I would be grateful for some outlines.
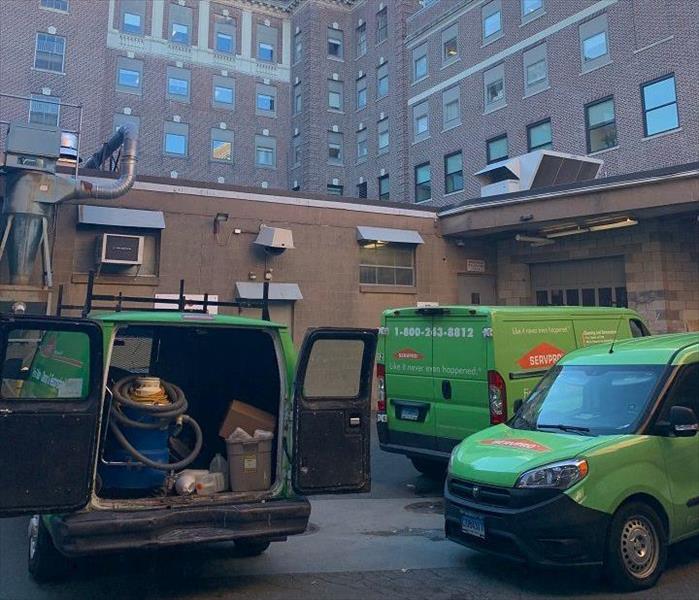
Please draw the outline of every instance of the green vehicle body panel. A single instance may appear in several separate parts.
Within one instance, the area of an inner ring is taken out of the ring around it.
[[[699,436],[683,437],[637,434],[591,436],[559,432],[516,430],[504,424],[492,427],[468,437],[454,449],[449,467],[450,476],[486,485],[514,487],[521,476],[531,469],[564,460],[583,458],[588,462],[589,471],[584,479],[564,492],[579,505],[612,515],[630,497],[642,496],[660,506],[668,524],[669,543],[699,534],[699,502],[688,502],[688,498],[699,499]],[[667,365],[669,378],[676,371],[675,366],[699,363],[699,332],[648,337],[615,343],[610,355],[610,343],[574,351],[560,360],[560,365]]]
[[[526,397],[540,379],[544,371],[566,353],[581,346],[631,337],[630,319],[643,321],[636,312],[627,309],[558,307],[441,306],[437,311],[412,307],[385,310],[382,316],[384,335],[380,337],[377,361],[385,364],[386,376],[388,428],[392,431],[459,440],[490,425],[488,398],[488,370],[496,370],[506,382],[508,411],[516,399]],[[422,422],[399,419],[392,399],[430,403],[430,408]],[[444,398],[443,383],[448,382],[452,398]]]

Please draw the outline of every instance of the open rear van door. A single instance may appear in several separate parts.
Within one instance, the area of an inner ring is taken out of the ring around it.
[[[320,328],[308,330],[300,351],[294,390],[294,423],[293,486],[298,493],[306,494],[366,492],[370,490],[370,454],[372,374],[377,340],[376,330]]]
[[[0,316],[0,440],[0,517],[39,513],[67,513],[84,507],[90,499],[97,449],[97,434],[102,396],[103,352],[101,329],[97,323],[80,319],[16,316]]]

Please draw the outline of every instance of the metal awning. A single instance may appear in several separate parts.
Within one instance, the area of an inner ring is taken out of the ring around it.
[[[79,210],[78,221],[80,224],[147,229],[165,229],[165,224],[164,213],[161,211],[155,211],[131,209],[85,205],[79,205]]]
[[[299,286],[295,283],[270,283],[269,296],[269,300],[276,301],[294,301],[303,299]],[[263,296],[263,283],[240,281],[235,283],[235,293],[237,299],[248,300],[262,300]]]
[[[424,240],[418,232],[414,230],[410,230],[364,226],[357,226],[357,240],[361,242],[364,241],[377,241],[410,244],[423,244]]]

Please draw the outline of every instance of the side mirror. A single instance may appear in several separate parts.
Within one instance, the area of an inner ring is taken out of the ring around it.
[[[692,409],[682,406],[673,406],[670,410],[670,417],[671,431],[678,437],[694,437],[699,429],[699,422],[696,415]]]
[[[517,414],[521,408],[523,404],[523,399],[519,398],[521,399],[516,399],[513,404],[513,414]]]

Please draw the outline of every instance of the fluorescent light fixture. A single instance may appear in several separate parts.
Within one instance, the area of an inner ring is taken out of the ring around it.
[[[612,222],[604,224],[595,225],[591,225],[589,228],[590,231],[601,231],[622,228],[637,225],[638,221],[631,218],[627,218],[620,221]]]
[[[538,246],[543,245],[549,245],[555,242],[545,237],[532,236],[517,234],[514,241],[531,243]]]
[[[546,234],[546,237],[550,239],[571,236],[589,232],[591,228],[583,227],[578,227],[578,228],[560,231],[555,232]]]

